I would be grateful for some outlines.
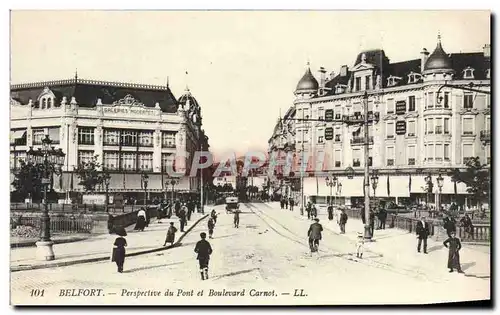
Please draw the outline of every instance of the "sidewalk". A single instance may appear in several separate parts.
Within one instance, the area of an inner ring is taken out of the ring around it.
[[[365,252],[369,251],[379,255],[380,259],[385,261],[412,269],[423,271],[427,274],[440,274],[447,273],[447,268],[448,251],[441,242],[436,242],[429,238],[428,241],[428,254],[417,253],[417,239],[416,234],[395,228],[387,228],[384,230],[375,230],[373,241],[365,243]],[[462,248],[460,252],[461,262],[462,268],[467,276],[479,278],[488,278],[491,276],[490,265],[490,253],[483,250],[479,250],[466,244],[462,244]],[[336,222],[335,216],[333,221],[328,220],[326,210],[321,209],[317,215],[324,229],[327,229],[344,237],[353,244],[353,251],[357,238],[358,232],[364,233],[364,226],[360,219],[348,218],[345,234],[340,234],[340,228]],[[284,214],[307,221],[307,214],[304,210],[304,216],[300,216],[300,207],[295,207],[293,212],[288,209],[281,210],[279,203],[264,203],[277,211],[282,211]]]
[[[61,244],[55,244],[53,247],[56,259],[52,261],[40,261],[36,260],[36,248],[31,247],[17,248],[12,248],[10,256],[11,266],[11,272],[17,271],[57,267],[71,265],[75,264],[109,260],[111,255],[112,245],[117,235],[101,235],[78,242]],[[171,248],[170,246],[163,247],[166,234],[170,222],[174,222],[175,226],[179,230],[176,234],[176,241],[173,246],[177,246],[181,240],[194,226],[207,217],[209,214],[206,207],[204,215],[195,212],[185,228],[185,232],[181,233],[179,227],[179,221],[175,216],[170,219],[162,219],[162,223],[158,223],[156,218],[152,219],[149,225],[143,232],[133,231],[134,224],[126,228],[128,234],[126,238],[128,243],[127,252],[127,256],[132,256],[159,251]]]

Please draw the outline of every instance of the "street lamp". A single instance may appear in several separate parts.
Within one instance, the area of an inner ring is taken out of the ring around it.
[[[440,211],[441,205],[441,198],[442,188],[444,183],[444,179],[440,173],[439,176],[437,178],[437,183],[439,191],[438,200],[437,210]]]
[[[425,181],[427,186],[426,189],[427,194],[426,195],[426,202],[428,209],[429,207],[429,198],[432,191],[432,178],[430,174],[424,178]]]
[[[147,174],[143,173],[141,175],[141,179],[143,183],[144,191],[144,206],[146,209],[147,203],[147,189],[149,177]]]
[[[376,173],[374,173],[371,178],[371,181],[374,194],[374,199],[376,194],[376,189],[378,185],[378,181],[379,179]]]
[[[110,179],[111,177],[109,173],[107,172],[106,171],[103,175],[103,181],[105,185],[105,191],[106,195],[105,200],[105,210],[108,214],[109,210],[109,191]]]
[[[175,178],[173,178],[169,181],[167,181],[167,187],[170,184],[172,186],[171,203],[172,207],[174,207],[174,187],[179,181]]]
[[[327,177],[325,179],[327,187],[330,187],[330,201],[329,203],[331,206],[332,202],[332,188],[335,187],[336,187],[338,179],[335,175],[331,178]],[[336,203],[336,199],[335,200],[335,205]],[[336,193],[335,196],[336,197]]]
[[[51,146],[52,140],[50,139],[48,134],[46,134],[44,139],[42,139],[42,148],[34,151],[32,147],[27,151],[27,160],[37,166],[37,170],[41,171],[41,183],[44,188],[44,210],[40,220],[40,225],[41,229],[40,236],[40,240],[36,242],[37,250],[37,259],[42,260],[54,260],[55,256],[52,248],[53,244],[50,238],[50,218],[48,212],[48,201],[47,194],[49,185],[54,174],[61,175],[65,156],[61,149],[56,150],[54,146]]]

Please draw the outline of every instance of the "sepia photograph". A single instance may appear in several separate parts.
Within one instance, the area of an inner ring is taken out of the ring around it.
[[[9,199],[10,229],[10,304],[14,306],[266,306],[471,305],[492,306],[491,52],[491,11],[436,11],[318,10],[314,11],[120,10],[11,10],[10,15]]]

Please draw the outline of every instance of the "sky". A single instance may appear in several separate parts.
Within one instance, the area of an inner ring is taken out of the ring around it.
[[[352,66],[357,54],[364,49],[383,48],[392,62],[419,58],[422,47],[433,52],[440,32],[444,49],[448,53],[482,51],[482,47],[490,41],[490,13],[486,11],[11,11],[11,83],[18,83],[73,78],[77,68],[79,78],[137,83],[166,85],[167,77],[173,93],[179,99],[187,85],[202,108],[203,126],[209,138],[210,150],[216,155],[234,151],[238,156],[252,150],[267,150],[267,144],[277,120],[293,104],[295,87],[310,61],[312,72],[317,76],[319,67],[338,73],[341,65]]]

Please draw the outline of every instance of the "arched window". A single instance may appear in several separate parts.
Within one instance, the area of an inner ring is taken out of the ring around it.
[[[41,109],[45,109],[47,105],[47,100],[46,98],[42,98],[42,102]]]
[[[47,108],[51,108],[52,106],[52,98],[47,98]]]
[[[474,79],[474,69],[469,66],[465,70],[464,68],[463,74],[463,78],[466,79]]]

